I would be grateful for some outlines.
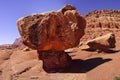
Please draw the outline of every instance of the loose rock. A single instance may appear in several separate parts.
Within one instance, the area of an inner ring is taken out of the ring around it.
[[[89,50],[99,50],[106,51],[110,49],[111,48],[115,48],[115,42],[116,44],[115,35],[112,33],[110,33],[103,36],[99,37],[98,37],[92,40],[90,40],[85,44],[89,46],[90,47],[85,49]]]

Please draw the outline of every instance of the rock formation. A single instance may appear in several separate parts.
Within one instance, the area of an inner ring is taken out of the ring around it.
[[[55,70],[54,69],[58,70],[62,68],[66,68],[66,67],[70,66],[71,60],[70,56],[69,56],[63,51],[66,49],[74,47],[78,45],[81,37],[84,35],[84,30],[86,25],[86,21],[85,20],[76,9],[76,8],[70,5],[67,5],[58,11],[51,12],[47,13],[39,14],[30,15],[23,18],[19,19],[17,23],[20,34],[22,38],[24,44],[33,49],[36,49],[38,52],[40,56],[40,59],[42,59],[44,63],[42,64],[44,65],[43,68],[48,71],[53,70],[51,69]],[[55,58],[55,62],[54,60]]]
[[[40,52],[37,53],[40,53],[39,57],[42,61],[43,59],[43,64],[44,62],[43,67],[47,72],[67,72],[69,67],[70,67],[71,63],[70,60],[71,62],[71,57],[66,53],[63,51],[44,51]]]
[[[120,61],[120,37],[119,18],[119,10],[102,10],[98,11],[93,11],[86,15],[87,25],[85,36],[80,40],[83,42],[85,42],[89,40],[92,40],[103,35],[112,32],[114,35],[115,33],[116,43],[116,47],[113,52],[112,54],[106,53],[107,52],[102,52],[99,54],[96,52],[86,51],[80,50],[80,47],[70,48],[64,51],[59,49],[59,52],[57,47],[56,49],[58,50],[40,50],[38,51],[34,50],[30,50],[29,52],[28,48],[21,49],[16,47],[17,48],[13,49],[9,48],[9,45],[5,45],[3,48],[4,45],[0,46],[1,47],[2,47],[0,50],[0,80],[86,80],[86,78],[90,80],[113,80],[118,76],[119,78],[120,70]],[[110,27],[101,25],[103,26],[102,27],[96,26],[96,23],[100,21],[103,24],[104,21],[106,21],[105,24],[109,21],[112,23],[118,25],[118,28],[112,25]],[[55,72],[53,71],[61,72],[68,69],[71,70],[66,73],[55,73],[49,74],[43,71],[42,65],[48,72]],[[69,4],[68,7],[66,7],[58,11],[58,12],[62,11],[62,13],[66,13],[67,10],[70,9],[69,11],[76,8],[73,7],[69,8]],[[67,55],[71,56],[72,60],[72,65],[69,67],[71,59]],[[38,60],[38,56],[37,51],[39,54],[39,58],[43,60],[43,62],[40,60]],[[19,39],[18,38],[15,42],[19,43]],[[109,20],[105,20],[109,17],[110,17]],[[24,27],[27,31],[28,29],[27,30],[25,25]],[[28,25],[33,25],[31,24],[25,24]],[[98,18],[95,17],[96,14]],[[26,23],[29,23],[29,21],[27,22],[26,20]],[[103,14],[104,14],[104,16],[100,15]],[[107,15],[111,15],[112,16],[107,16]],[[65,45],[61,46],[64,47]],[[71,40],[73,38],[72,36]],[[29,38],[28,42],[30,40]],[[68,55],[66,53],[67,51]],[[44,61],[44,65],[43,63]]]
[[[18,38],[16,38],[14,42],[12,42],[14,43],[10,45],[10,48],[13,49],[18,49],[23,50],[27,47],[23,44],[22,39],[21,37]]]
[[[14,47],[15,48],[20,46],[23,45],[22,40],[21,38],[18,38],[13,42],[12,47]]]
[[[93,27],[104,28],[115,28],[120,29],[120,22],[119,24],[120,20],[120,17],[119,19],[120,15],[120,10],[102,10],[98,11],[96,10],[94,11],[90,13],[89,13],[85,16],[87,21],[87,26],[90,27],[95,28]]]
[[[23,43],[28,46],[34,49],[41,50],[65,50],[65,49],[73,47],[78,45],[79,41],[79,40],[84,34],[84,30],[86,23],[84,19],[72,6],[68,5],[59,11],[55,12],[40,14],[38,14],[27,16],[18,20],[17,24],[18,24],[19,31],[22,37]],[[64,11],[65,10],[67,11]]]
[[[22,43],[22,39],[21,38],[17,38],[13,43],[14,44],[4,44],[0,45],[0,49],[13,49],[18,48],[21,49],[19,48],[24,49],[26,46]]]
[[[111,49],[109,48],[115,48],[115,42],[116,44],[115,35],[111,33],[105,35],[104,36],[98,37],[92,40],[87,41],[86,44],[87,45],[90,47],[85,49],[87,50],[98,50],[107,51]]]
[[[113,33],[117,35],[119,35],[118,33],[120,30],[120,17],[119,19],[120,15],[120,10],[97,10],[93,11],[85,15],[85,18],[87,22],[86,26],[85,35],[83,38],[82,36],[81,43],[84,42],[89,41],[87,40],[93,39],[100,36],[104,35],[108,33]]]
[[[0,49],[11,49],[11,47],[12,49],[11,44],[2,44],[1,46],[0,44]]]

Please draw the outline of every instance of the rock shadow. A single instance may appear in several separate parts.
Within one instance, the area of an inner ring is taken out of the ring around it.
[[[120,50],[112,50],[110,49],[105,51],[103,50],[86,50],[84,51],[92,52],[96,52],[100,53],[105,52],[103,53],[113,54],[119,52],[120,52]]]
[[[115,53],[120,52],[120,50],[107,50],[109,51],[104,51],[105,53],[114,54]]]
[[[102,64],[106,62],[108,62],[112,60],[113,59],[109,59],[111,58],[104,59],[100,57],[96,57],[98,58],[93,58],[85,60],[73,60],[72,63],[71,67],[70,67],[64,72],[62,73],[85,73],[89,71]]]

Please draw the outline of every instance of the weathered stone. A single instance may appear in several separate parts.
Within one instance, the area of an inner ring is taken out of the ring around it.
[[[39,55],[39,57],[42,61],[43,59],[43,67],[46,72],[63,72],[67,70],[67,69],[71,64],[71,58],[68,54],[63,51],[38,51]]]
[[[0,50],[0,64],[1,64],[5,61],[9,59],[12,53],[12,50]]]
[[[120,29],[119,25],[120,27],[119,19],[120,21],[119,16],[120,18],[120,10],[96,10],[87,14],[86,15],[85,17],[87,21],[87,26],[91,27],[94,28],[92,27],[97,28],[115,28]]]
[[[59,72],[63,71],[68,68],[71,64],[71,57],[66,53],[63,51],[66,49],[74,47],[78,45],[81,37],[85,34],[84,31],[86,25],[86,21],[85,20],[76,9],[76,8],[70,5],[67,5],[61,9],[57,11],[47,13],[39,14],[38,14],[27,16],[23,18],[19,19],[17,23],[20,34],[22,37],[23,43],[29,47],[38,51],[39,57],[39,58],[43,60],[43,68],[48,72]]]
[[[22,51],[15,51],[10,57],[11,70],[13,71],[13,74],[20,74],[25,71],[30,69],[36,65],[41,64],[42,67],[42,61],[38,60],[38,58],[37,51],[33,50],[34,51],[25,51],[27,52],[20,50]]]
[[[81,44],[87,41],[98,37],[109,33],[113,33],[117,35],[119,35],[118,31],[119,33],[120,31],[120,10],[97,10],[87,13],[85,17],[87,24],[86,23],[85,35],[81,38],[80,43]]]
[[[19,47],[19,46],[23,45],[22,40],[21,38],[17,38],[12,45],[13,48]]]
[[[28,47],[26,47],[22,50],[24,51],[28,51],[33,50]]]
[[[87,75],[84,73],[72,73],[74,74],[68,73],[52,73],[50,74],[41,74],[37,75],[39,74],[33,75],[35,74],[28,76],[28,74],[18,77],[17,76],[15,80],[87,80]]]
[[[80,38],[84,35],[84,30],[86,25],[86,21],[85,20],[80,14],[74,7],[70,5],[66,5],[65,7],[58,11],[51,12],[47,13],[39,14],[30,15],[20,19],[17,22],[18,28],[24,44],[31,48],[39,50],[56,50],[58,51],[63,50],[77,46],[79,43]]]
[[[113,33],[109,33],[109,34],[96,38],[92,40],[90,40],[86,43],[89,47],[88,50],[97,50],[98,49],[99,50],[106,51],[110,49],[110,48],[114,48],[115,46],[116,40],[115,39],[115,35]]]

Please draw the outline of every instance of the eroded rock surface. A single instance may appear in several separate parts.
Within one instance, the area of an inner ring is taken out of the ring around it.
[[[115,28],[120,29],[120,22],[119,24],[120,20],[120,17],[119,19],[120,15],[120,10],[96,10],[94,11],[87,14],[86,14],[85,18],[86,17],[87,22],[87,26],[94,28],[96,27],[101,28]]]
[[[70,56],[66,53],[63,51],[38,51],[39,55],[39,57],[42,61],[43,59],[43,64],[44,62],[43,67],[47,72],[67,72],[67,70],[70,66],[72,62],[70,61],[72,61]]]
[[[85,34],[84,31],[84,30],[86,26],[86,22],[85,20],[76,9],[76,8],[70,5],[66,5],[61,9],[57,11],[40,14],[36,14],[27,16],[18,20],[17,25],[24,44],[33,49],[35,49],[38,51],[39,57],[42,61],[43,59],[43,68],[48,72],[59,72],[63,71],[68,68],[71,64],[71,57],[66,53],[63,51],[66,49],[74,47],[78,45],[81,37]]]
[[[22,40],[21,38],[18,38],[13,42],[12,47],[15,48],[16,48],[22,45],[23,45]]]
[[[90,12],[87,14],[86,14],[85,18],[87,23],[86,26],[85,34],[82,38],[81,40],[81,44],[87,41],[98,37],[109,33],[114,33],[116,35],[119,35],[120,29],[120,17],[119,19],[120,15],[120,10],[97,10]],[[117,36],[116,36],[116,38],[120,38]]]
[[[66,6],[58,11],[50,12],[49,13],[37,14],[27,16],[18,20],[17,24],[19,29],[19,31],[22,37],[23,43],[31,48],[39,50],[56,50],[58,51],[67,49],[73,47],[77,46],[81,37],[84,35],[84,30],[86,25],[86,21],[85,20],[80,14],[74,7],[70,5],[66,5]]]
[[[99,37],[98,37],[92,40],[87,41],[86,45],[87,45],[90,47],[86,50],[98,50],[107,51],[111,48],[115,48],[115,42],[116,44],[115,35],[112,33],[110,33],[103,36]]]

